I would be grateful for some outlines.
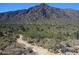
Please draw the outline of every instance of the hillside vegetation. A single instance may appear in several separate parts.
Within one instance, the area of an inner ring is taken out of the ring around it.
[[[12,24],[8,25],[10,24],[2,25],[4,24],[0,25],[0,29],[1,27],[0,32],[0,41],[1,39],[0,43],[1,41],[0,46],[1,46],[0,49],[3,49],[7,46],[11,44],[9,43],[15,42],[16,38],[15,40],[15,35],[18,34],[22,34],[24,36],[24,40],[27,40],[29,44],[30,43],[34,45],[37,45],[42,47],[47,48],[47,49],[52,51],[57,49],[57,46],[61,44],[60,43],[65,41],[65,43],[69,41],[78,40],[79,38],[79,29],[78,31],[79,27],[78,26],[72,25],[61,25],[55,24],[57,25],[45,24],[40,24],[42,25],[36,24],[32,24],[20,25]]]

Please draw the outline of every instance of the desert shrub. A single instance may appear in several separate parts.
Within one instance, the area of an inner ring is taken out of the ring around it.
[[[0,42],[6,42],[6,43],[5,45],[4,43],[0,43],[1,50],[3,47],[3,49],[8,45],[10,44],[7,44],[8,42],[9,43],[15,41],[15,40],[13,37],[14,40],[10,40],[12,36],[11,34],[15,33],[14,34],[14,35],[18,34],[22,34],[25,38],[25,40],[28,40],[26,41],[31,42],[38,45],[39,46],[46,47],[44,48],[53,49],[57,47],[54,47],[60,43],[60,42],[65,41],[76,39],[79,39],[79,29],[78,31],[79,27],[78,25],[69,24],[65,24],[61,23],[63,24],[57,23],[53,23],[53,25],[47,24],[23,24],[25,25],[18,24],[20,25],[16,24],[10,24],[12,25],[8,24],[4,25],[6,24],[0,24]],[[8,36],[3,35],[5,34]],[[26,39],[29,38],[31,39]]]

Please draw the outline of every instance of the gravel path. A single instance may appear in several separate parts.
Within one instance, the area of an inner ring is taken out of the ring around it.
[[[17,39],[17,43],[24,45],[25,48],[30,47],[31,47],[33,51],[37,53],[39,55],[53,55],[53,53],[49,52],[47,49],[40,47],[29,44],[27,41],[22,40],[23,36],[21,35],[20,34],[20,38]]]

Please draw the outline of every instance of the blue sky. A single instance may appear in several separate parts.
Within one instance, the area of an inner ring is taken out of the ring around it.
[[[0,12],[15,11],[16,10],[27,9],[33,6],[38,5],[38,3],[0,3]],[[66,8],[70,9],[71,8],[72,9],[79,10],[79,3],[50,3],[47,5],[53,6],[51,7],[56,7],[65,9]]]

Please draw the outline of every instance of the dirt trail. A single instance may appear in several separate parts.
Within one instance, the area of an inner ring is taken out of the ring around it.
[[[25,48],[30,47],[32,47],[32,50],[38,54],[39,55],[53,55],[54,53],[49,52],[47,49],[40,47],[29,44],[27,41],[22,40],[23,36],[21,35],[20,34],[20,38],[17,39],[17,43],[24,45]]]

